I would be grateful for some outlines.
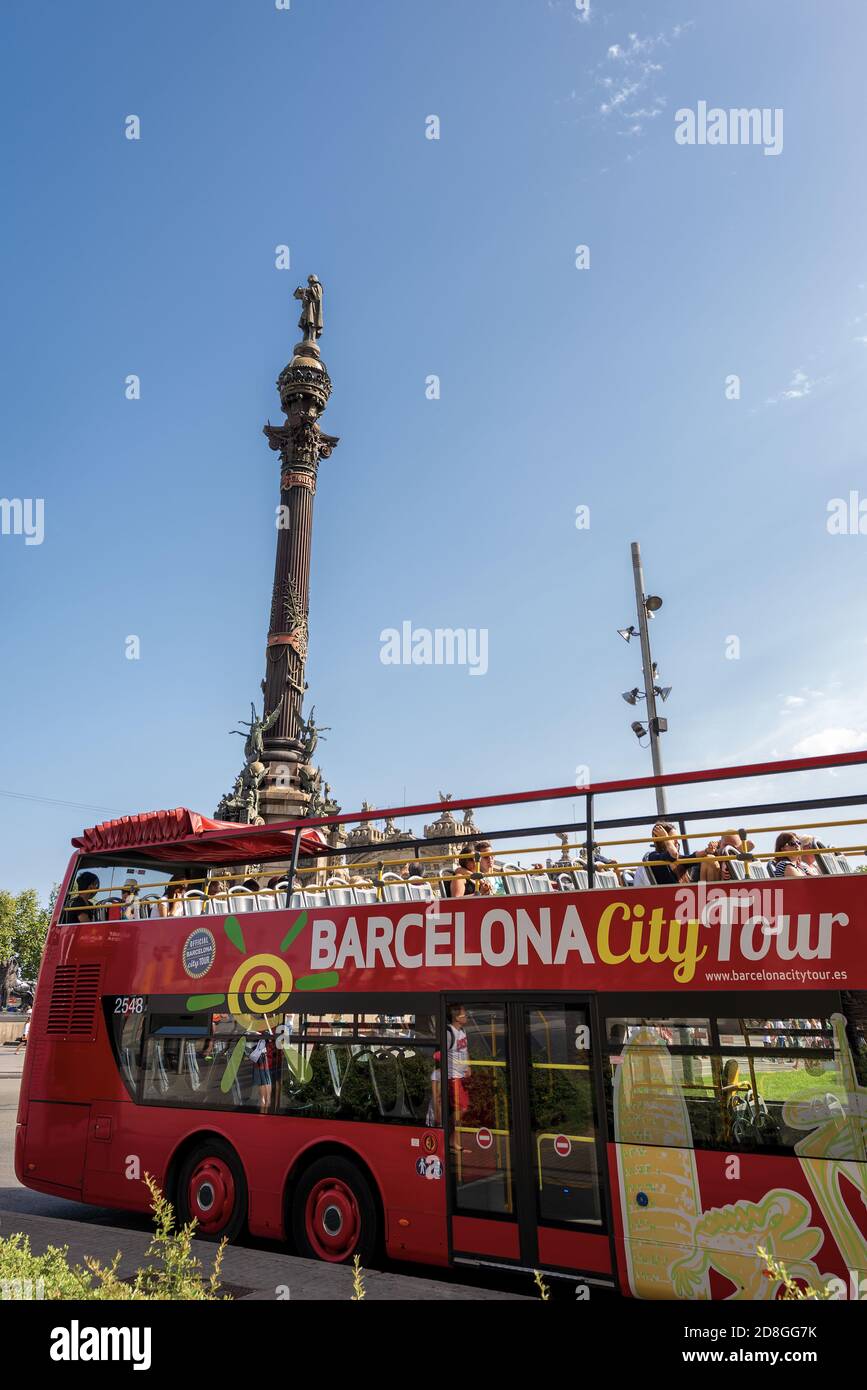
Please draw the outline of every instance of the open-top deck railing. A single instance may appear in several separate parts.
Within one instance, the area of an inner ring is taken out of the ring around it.
[[[318,903],[395,901],[439,895],[447,872],[434,866],[454,863],[456,846],[471,846],[482,837],[497,846],[496,876],[503,880],[505,891],[527,891],[516,880],[529,881],[529,891],[539,891],[538,878],[563,875],[576,889],[623,886],[620,873],[641,867],[643,859],[633,847],[649,843],[647,828],[659,818],[645,814],[599,818],[598,807],[603,798],[665,786],[670,788],[779,775],[835,770],[867,764],[867,751],[596,783],[383,808],[242,828],[253,862],[257,841],[274,843],[275,832],[285,832],[285,882],[246,895],[255,899],[255,907]],[[794,860],[818,852],[824,873],[852,872],[846,855],[867,853],[867,829],[841,845],[839,832],[867,826],[867,816],[782,823],[778,816],[799,812],[820,813],[867,804],[867,792],[842,795],[672,811],[664,818],[679,828],[685,852],[678,857],[678,866],[701,864],[706,856],[690,852],[687,828],[712,819],[717,827],[706,834],[734,833],[743,841],[752,836],[805,828],[835,832],[819,849],[745,850],[734,855],[737,878],[766,877],[767,865],[782,857]],[[513,826],[482,831],[455,822],[441,838],[408,834],[384,841],[374,839],[336,846],[322,845],[313,864],[300,863],[301,837],[307,831],[432,815],[450,812],[568,800],[583,802],[583,817],[528,827]],[[214,890],[214,879],[225,879],[228,898],[244,899],[244,886],[229,882],[235,872],[223,866],[207,874],[175,881],[175,887],[190,895],[192,916],[207,910],[231,911],[222,892],[216,905],[204,889]],[[544,837],[567,834],[577,841],[565,847],[580,856],[571,866],[503,864],[503,857],[563,851],[565,845],[544,843]],[[356,893],[349,899],[328,890],[350,885],[320,883],[293,894],[294,885],[339,871],[336,864],[329,871],[328,860],[348,858]],[[399,899],[388,885],[389,874],[406,866],[425,873],[428,889]],[[196,835],[198,861],[209,842],[216,852],[230,832],[216,828]],[[166,843],[162,861],[184,863],[184,839]],[[642,826],[645,835],[595,839],[598,833]],[[610,864],[596,864],[597,852],[624,849]],[[753,824],[751,817],[774,816],[772,824]],[[543,844],[525,844],[527,836],[543,837]],[[275,862],[273,849],[259,863]],[[139,886],[165,889],[165,882]],[[93,898],[107,890],[93,889]],[[98,865],[103,855],[88,861]]]

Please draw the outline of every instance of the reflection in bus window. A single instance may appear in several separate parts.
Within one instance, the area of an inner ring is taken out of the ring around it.
[[[587,1010],[576,1005],[526,1009],[528,1039],[530,1116],[538,1216],[542,1221],[601,1223],[601,1201],[597,1167],[595,1106],[591,1065],[590,1032]]]
[[[857,1017],[859,994],[834,1027],[830,1007],[822,1018],[814,1008],[797,1017],[723,1018],[711,1022],[711,1046],[681,1046],[672,1042],[684,1020],[608,1019],[606,1085],[610,1121],[617,1141],[655,1145],[790,1152],[804,1143],[806,1133],[832,1118],[844,1122],[859,1106],[849,1078],[856,1079],[867,1058]],[[837,1038],[846,1040],[842,1050]]]
[[[514,1206],[510,1128],[510,1107],[504,1008],[456,1005],[449,1008],[450,1069],[454,1074],[448,1089],[449,1129],[457,1207],[463,1212],[512,1213]]]

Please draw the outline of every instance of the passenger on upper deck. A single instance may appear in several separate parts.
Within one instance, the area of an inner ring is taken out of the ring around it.
[[[122,920],[137,920],[139,915],[139,906],[138,902],[139,886],[137,880],[129,877],[122,886],[120,904],[120,915]]]
[[[474,894],[478,891],[477,882],[477,875],[478,863],[474,850],[460,856],[458,860],[458,867],[450,881],[444,880],[448,887],[448,897],[457,898]]]
[[[674,885],[688,880],[691,865],[679,865],[679,841],[674,832],[676,828],[672,822],[656,822],[652,830],[653,848],[644,858],[649,876],[658,885]]]
[[[800,841],[797,835],[789,831],[785,831],[778,835],[775,844],[775,853],[781,856],[769,862],[769,871],[774,877],[789,878],[808,876],[800,865],[800,856],[790,858],[782,853],[787,850],[793,850],[797,851],[800,847]]]
[[[100,880],[94,872],[84,871],[78,874],[76,882],[76,895],[69,904],[65,914],[66,921],[84,923],[98,920],[99,914],[94,905],[94,897],[100,886]]]
[[[181,871],[172,875],[165,888],[163,897],[158,900],[158,911],[161,918],[183,916],[183,895],[187,880],[187,875],[185,871]]]
[[[497,874],[492,851],[493,849],[491,842],[487,840],[483,840],[476,843],[475,849],[479,857],[479,869],[480,877],[478,885],[479,894],[488,895],[504,894],[503,879]]]
[[[718,840],[709,842],[701,866],[693,866],[700,869],[700,874],[693,874],[693,881],[699,880],[711,882],[720,881],[727,882],[735,880],[736,876],[733,870],[726,860],[752,851],[755,842],[744,838],[738,832],[728,831],[722,834]]]
[[[802,848],[811,852],[799,856],[800,867],[805,876],[816,877],[821,875],[822,871],[816,856],[816,851],[822,848],[814,837],[802,837],[800,843]]]

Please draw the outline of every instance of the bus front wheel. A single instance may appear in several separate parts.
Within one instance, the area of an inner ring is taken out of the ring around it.
[[[292,1227],[296,1248],[301,1255],[334,1263],[347,1263],[357,1255],[365,1266],[375,1255],[379,1237],[379,1224],[376,1203],[368,1181],[356,1165],[349,1160],[335,1156],[318,1159],[302,1175],[295,1190],[292,1206]]]
[[[200,1144],[188,1154],[180,1169],[177,1188],[179,1217],[182,1224],[196,1220],[196,1234],[211,1240],[235,1240],[242,1231],[246,1217],[247,1189],[242,1167],[235,1151],[224,1141],[214,1138]]]

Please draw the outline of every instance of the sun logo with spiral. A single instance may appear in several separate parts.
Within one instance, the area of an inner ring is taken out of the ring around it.
[[[270,1017],[284,1009],[294,991],[302,992],[333,988],[339,984],[339,973],[334,971],[317,972],[295,978],[286,960],[276,952],[248,955],[241,924],[236,916],[230,915],[224,920],[223,931],[231,946],[244,957],[236,968],[226,992],[190,996],[186,1002],[187,1011],[191,1013],[215,1010],[224,1004],[244,1033],[235,1040],[221,1082],[221,1090],[225,1093],[232,1089],[245,1054],[248,1033],[260,1031],[258,1025],[263,1022],[271,1033]],[[298,1080],[309,1080],[309,1064],[296,1049],[288,1045],[280,1027],[280,1046],[290,1070]],[[307,913],[302,911],[280,942],[278,950],[286,953],[307,925]]]

